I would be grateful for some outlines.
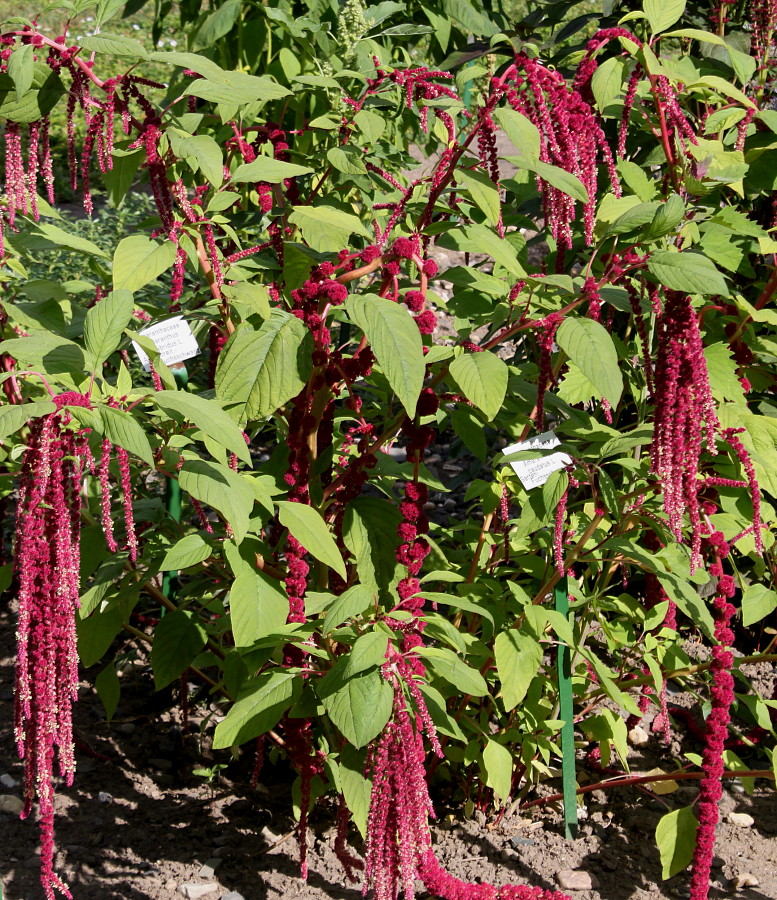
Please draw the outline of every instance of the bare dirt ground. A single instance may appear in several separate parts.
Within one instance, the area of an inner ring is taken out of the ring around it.
[[[86,672],[75,714],[79,745],[77,778],[72,788],[58,788],[57,865],[79,900],[173,900],[182,896],[204,896],[219,900],[251,900],[286,897],[308,900],[358,900],[361,885],[348,885],[333,852],[332,810],[325,808],[314,811],[310,841],[310,875],[306,884],[298,878],[296,837],[274,844],[292,831],[290,773],[282,766],[265,765],[258,790],[251,790],[252,752],[233,762],[224,751],[215,761],[230,764],[211,785],[191,771],[215,763],[197,724],[207,710],[207,701],[194,709],[187,733],[181,729],[181,712],[170,693],[153,694],[149,668],[140,661],[123,676],[119,711],[110,725],[91,682],[99,666]],[[540,807],[502,820],[497,827],[481,813],[467,820],[460,809],[442,817],[431,831],[441,862],[461,878],[495,883],[518,882],[557,888],[561,872],[575,870],[577,878],[590,878],[595,888],[569,891],[576,900],[657,900],[688,897],[686,871],[663,883],[652,831],[664,811],[693,803],[697,784],[682,781],[678,790],[661,798],[636,788],[601,790],[586,794],[579,838],[566,842],[558,808]],[[777,806],[773,789],[764,781],[751,797],[730,781],[722,802],[712,896],[751,900],[777,900]],[[38,877],[37,822],[0,812],[0,874],[4,900],[43,900]],[[12,730],[14,611],[6,593],[0,618],[0,793],[21,797],[22,763],[17,759]],[[675,744],[665,749],[655,737],[646,747],[632,750],[631,771],[646,772],[658,765],[671,770],[681,750],[699,749],[679,725]],[[729,824],[725,817],[733,811],[750,813],[755,822],[749,826]],[[580,780],[599,780],[581,761]],[[760,674],[766,688],[774,674],[766,667]],[[763,758],[752,757],[754,767],[764,767]],[[558,783],[548,783],[547,794],[559,789]]]

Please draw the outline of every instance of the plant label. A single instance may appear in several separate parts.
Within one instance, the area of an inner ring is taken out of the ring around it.
[[[511,460],[510,464],[523,485],[528,490],[543,485],[553,472],[564,468],[571,463],[570,457],[564,453],[553,453],[539,458],[524,460]],[[552,431],[544,433],[504,448],[503,452],[506,456],[521,451],[540,450],[549,450],[557,446],[561,443]]]
[[[176,316],[143,329],[139,333],[153,341],[159,352],[163,362],[169,366],[197,356],[200,352],[196,339],[187,321],[181,316]],[[151,366],[149,357],[146,353],[134,340],[133,345],[143,368],[148,372]]]

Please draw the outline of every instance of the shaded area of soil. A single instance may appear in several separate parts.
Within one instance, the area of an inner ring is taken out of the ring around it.
[[[214,765],[206,737],[201,742],[198,722],[207,711],[207,700],[196,709],[186,735],[180,727],[180,712],[166,693],[154,695],[146,666],[131,666],[123,676],[121,702],[113,723],[107,723],[101,703],[89,681],[85,679],[75,714],[80,747],[75,785],[58,791],[57,864],[79,900],[172,900],[184,884],[212,885],[214,900],[236,890],[247,900],[288,897],[304,900],[358,900],[361,886],[347,884],[332,849],[334,837],[332,809],[315,810],[310,838],[310,876],[306,884],[298,879],[296,836],[274,845],[292,831],[290,775],[283,765],[265,764],[258,790],[249,788],[253,760],[250,748],[209,785],[191,769]],[[599,889],[572,892],[580,900],[632,900],[688,897],[686,872],[663,883],[652,832],[664,811],[693,803],[697,787],[683,782],[677,791],[659,798],[632,788],[588,793],[578,840],[566,842],[559,812],[551,807],[503,819],[498,826],[478,813],[470,820],[444,814],[431,832],[440,861],[460,878],[501,884],[512,881],[557,888],[557,872],[578,869],[595,877]],[[777,899],[777,810],[772,789],[762,786],[749,798],[735,783],[722,801],[722,812],[747,811],[756,819],[753,827],[720,824],[713,896],[731,896],[731,880],[748,872],[759,884],[734,893],[743,900]],[[37,823],[0,812],[0,868],[5,900],[41,900],[43,895],[37,876]],[[0,775],[10,776],[0,792],[21,797],[22,764],[16,757],[12,728],[13,613],[6,607],[0,614]],[[662,748],[655,740],[641,757],[633,748],[632,771],[647,771],[657,765],[672,769],[679,747]],[[229,754],[220,753],[217,762],[229,763]],[[207,860],[215,871],[202,870]]]

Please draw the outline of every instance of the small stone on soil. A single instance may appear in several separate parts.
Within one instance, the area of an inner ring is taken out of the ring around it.
[[[24,803],[21,798],[17,797],[14,795],[0,795],[0,812],[8,813],[12,815],[20,815],[24,807]]]
[[[100,791],[97,796],[98,802],[105,804],[110,804],[114,801],[112,795],[106,792]]]
[[[628,732],[628,740],[631,745],[635,747],[639,747],[647,745],[651,739],[648,734],[641,726],[637,725]]]
[[[734,812],[730,812],[727,816],[727,821],[731,824],[739,827],[748,828],[752,827],[755,822],[754,818],[750,815],[746,813]]]
[[[733,892],[735,892],[748,887],[757,887],[760,883],[754,875],[748,872],[744,872],[737,875],[728,882],[728,889]]]
[[[555,876],[556,881],[562,889],[574,891],[579,890],[591,890],[598,887],[598,881],[594,875],[585,871],[568,869],[557,872]]]
[[[234,891],[230,891],[222,896],[220,900],[244,900],[244,897],[238,892]]]
[[[217,892],[219,889],[216,884],[205,884],[185,883],[178,886],[177,891],[189,900],[196,900],[201,897]]]
[[[200,869],[198,873],[198,877],[207,878],[211,878],[215,876],[215,871],[222,862],[222,859],[214,857],[207,860]]]
[[[4,773],[3,775],[0,775],[0,784],[7,788],[12,788],[17,786],[18,782],[8,773]]]

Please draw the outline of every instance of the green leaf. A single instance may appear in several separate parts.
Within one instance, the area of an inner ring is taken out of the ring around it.
[[[102,56],[111,56],[136,60],[148,60],[148,53],[140,42],[127,36],[104,33],[89,35],[78,39],[77,43],[85,50],[96,53]]]
[[[336,543],[321,515],[313,508],[304,504],[287,501],[277,501],[279,509],[279,521],[305,548],[308,552],[326,565],[333,569],[345,579],[347,576],[344,562]]]
[[[125,0],[99,0],[96,10],[95,19],[95,23],[98,28],[115,16],[125,5]]]
[[[242,0],[225,0],[227,1],[216,6],[215,10],[206,17],[201,25],[190,39],[190,48],[195,51],[211,47],[228,35],[240,16]]]
[[[492,739],[488,739],[482,755],[483,768],[485,773],[485,782],[488,787],[492,788],[497,797],[503,802],[509,798],[512,780],[513,758],[508,748]]]
[[[173,265],[176,255],[176,245],[170,240],[159,243],[143,234],[134,234],[121,240],[116,249],[113,260],[113,281],[115,290],[123,289],[134,292],[151,282]]]
[[[397,528],[402,519],[396,507],[385,500],[375,497],[359,497],[347,504],[343,524],[343,534],[345,545],[355,558],[360,581],[374,593],[378,593],[381,602],[386,602],[390,596],[390,587],[398,578],[399,565],[395,556],[395,549],[398,543]]]
[[[234,745],[240,745],[265,733],[276,725],[284,714],[299,697],[302,687],[299,675],[294,672],[275,672],[263,673],[244,682],[237,700],[228,713],[225,719],[217,725],[213,740],[213,749],[224,749]]]
[[[103,405],[99,407],[99,412],[105,437],[114,445],[122,448],[145,462],[150,468],[154,469],[154,462],[152,450],[146,433],[138,421],[130,414],[125,411]]]
[[[219,188],[224,181],[222,151],[215,139],[208,135],[194,135],[182,139],[174,148],[174,152],[187,160],[190,164],[194,162],[196,166],[214,187]]]
[[[197,97],[218,104],[226,104],[232,106],[253,103],[257,101],[268,102],[289,96],[291,92],[268,77],[260,77],[241,72],[222,72],[217,79],[210,74],[204,78],[197,79],[185,89],[184,94]]]
[[[112,155],[113,167],[102,174],[107,190],[109,202],[115,209],[120,206],[133,182],[141,164],[145,157],[144,150],[140,149],[130,151],[114,148]]]
[[[463,230],[467,238],[478,247],[478,251],[489,254],[495,262],[500,264],[509,272],[519,278],[523,277],[526,273],[518,260],[515,248],[508,240],[500,238],[494,231],[481,224],[474,223],[466,226]]]
[[[176,571],[196,565],[209,557],[213,552],[209,543],[198,533],[192,533],[177,541],[166,553],[160,565],[160,571]]]
[[[40,60],[34,64],[33,78],[31,84],[22,97],[18,96],[16,83],[9,73],[0,73],[0,119],[23,124],[37,122],[50,113],[65,92],[65,87],[57,73],[52,71],[44,62]]]
[[[322,628],[322,633],[326,635],[347,621],[361,614],[374,603],[373,593],[364,585],[358,584],[351,587],[338,597],[327,611]]]
[[[212,507],[222,514],[231,527],[238,543],[242,541],[249,527],[249,519],[254,503],[252,493],[242,478],[227,466],[202,460],[186,461],[179,474],[179,479],[182,489],[203,503]]]
[[[189,666],[205,645],[207,638],[206,630],[194,617],[193,613],[180,610],[168,613],[161,619],[155,630],[151,656],[151,662],[156,689],[159,690],[178,678]]]
[[[476,206],[483,212],[489,224],[496,227],[500,221],[501,205],[499,195],[499,189],[485,172],[458,168],[456,172],[456,180],[467,190]]]
[[[777,593],[761,584],[751,584],[746,589],[742,598],[742,624],[747,627],[760,621],[770,614],[777,606]]]
[[[120,695],[120,682],[115,669],[114,663],[112,661],[101,671],[95,680],[95,688],[103,704],[106,714],[107,721],[110,722],[114,716],[118,703]]]
[[[618,57],[611,57],[600,64],[594,73],[591,82],[591,87],[598,109],[603,112],[607,106],[619,96],[626,71],[626,61]]]
[[[576,317],[568,317],[563,320],[556,334],[557,345],[563,350],[599,392],[601,396],[606,398],[613,408],[619,403],[623,389],[623,380],[613,339],[605,328],[598,322],[591,319]]]
[[[15,433],[31,419],[37,418],[55,412],[57,408],[52,401],[46,400],[16,405],[7,405],[0,407],[0,440],[4,440]],[[2,348],[5,350],[5,341]]]
[[[39,332],[27,337],[10,339],[2,342],[2,351],[22,363],[28,364],[32,368],[52,375],[67,373],[79,378],[83,376],[86,369],[82,350],[78,345],[64,338],[60,338],[48,332]]]
[[[695,251],[678,252],[667,250],[654,252],[649,258],[647,264],[648,269],[658,282],[669,289],[704,295],[717,294],[727,297],[729,293],[725,280],[710,259]]]
[[[660,820],[656,828],[655,835],[656,843],[658,847],[662,866],[662,879],[668,879],[682,870],[691,862],[696,843],[696,834],[698,822],[691,807],[684,807],[665,814]]]
[[[644,10],[654,35],[664,31],[681,18],[685,10],[687,0],[644,0]]]
[[[310,375],[312,366],[309,349],[309,331],[301,321],[284,310],[274,308],[258,332],[246,324],[239,326],[224,347],[219,357],[215,380],[216,396],[226,402],[244,404],[243,419],[265,418],[271,415],[302,390]]]
[[[306,243],[315,250],[322,252],[333,252],[348,244],[351,235],[356,234],[371,240],[373,236],[357,216],[329,206],[303,206],[295,207],[289,217],[289,222],[299,228]]]
[[[155,393],[149,398],[170,416],[179,415],[196,426],[209,437],[247,463],[251,463],[250,452],[246,444],[242,431],[222,408],[217,400],[208,400],[198,395],[183,391],[166,390]]]
[[[365,761],[365,753],[346,743],[340,754],[340,782],[346,804],[351,813],[354,823],[362,836],[366,839],[367,829],[367,824],[371,795],[371,782],[364,777]]]
[[[121,605],[114,605],[101,612],[92,614],[87,618],[77,618],[76,627],[78,642],[78,655],[83,666],[87,668],[99,661],[110,647],[128,617]]]
[[[134,299],[130,290],[114,290],[87,311],[84,326],[84,337],[86,348],[85,363],[92,372],[101,369],[103,363],[120,344],[124,330],[131,320],[134,308]]]
[[[289,611],[288,597],[278,581],[272,579],[264,573],[246,565],[240,569],[231,587],[229,601],[231,624],[236,647],[248,647],[264,637],[275,632],[287,622]]]
[[[539,643],[529,635],[520,632],[515,629],[508,629],[497,634],[494,644],[494,648],[498,674],[502,685],[502,695],[506,712],[510,712],[523,700],[542,663],[543,652]]]
[[[346,308],[351,319],[364,333],[389,383],[410,417],[415,415],[416,406],[423,384],[425,369],[422,339],[415,322],[403,306],[373,294],[363,296],[351,295],[348,299]]]
[[[86,254],[108,259],[108,255],[95,243],[87,239],[71,233],[51,223],[39,222],[37,226],[37,234],[45,240],[43,250],[53,246],[57,249],[65,247]]]
[[[508,379],[508,368],[504,361],[492,353],[487,351],[464,354],[452,361],[449,371],[468,400],[484,413],[489,421],[494,421],[501,408],[506,394]]]
[[[349,678],[346,677],[347,658],[341,658],[324,678],[318,683],[317,690],[331,720],[347,740],[356,748],[363,747],[380,734],[390,717],[393,703],[393,690],[376,668]]]
[[[427,661],[433,672],[451,684],[463,693],[472,696],[481,697],[488,695],[488,689],[484,678],[477,670],[470,667],[452,651],[446,648],[420,647],[413,651]]]
[[[386,127],[386,123],[383,118],[374,112],[369,110],[361,109],[354,117],[353,122],[368,142],[372,143],[378,140],[382,135]]]
[[[675,232],[685,216],[686,208],[684,201],[676,194],[670,194],[664,203],[660,204],[650,224],[643,234],[645,240],[651,241]]]
[[[7,64],[7,71],[15,86],[17,102],[20,102],[32,85],[35,73],[34,48],[31,44],[14,47]]]
[[[337,171],[349,176],[360,175],[365,175],[367,170],[360,151],[354,147],[338,147],[329,148],[326,155],[327,160],[332,166]]]
[[[386,655],[389,639],[385,631],[371,631],[363,634],[356,640],[350,653],[347,657],[347,664],[344,670],[344,676],[349,678],[361,672],[381,665],[386,662]]]
[[[501,127],[511,142],[520,153],[533,160],[538,160],[541,152],[541,138],[538,128],[525,116],[510,108],[500,108],[494,111],[493,117]]]
[[[294,164],[266,156],[259,156],[251,162],[239,165],[230,177],[230,181],[235,183],[248,182],[266,182],[272,184],[279,184],[288,178],[292,178],[312,173],[314,170],[308,167]]]
[[[205,78],[217,81],[226,75],[225,71],[216,63],[206,57],[199,54],[172,50],[166,51],[156,51],[150,54],[149,59],[155,62],[167,63],[185,69],[190,69]]]

